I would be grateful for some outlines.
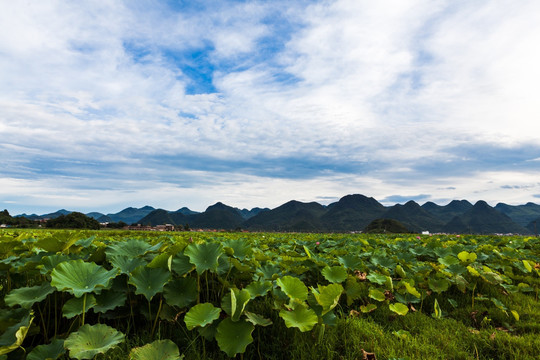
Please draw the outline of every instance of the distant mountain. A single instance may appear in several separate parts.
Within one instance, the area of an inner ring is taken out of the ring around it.
[[[183,207],[174,212],[177,213],[179,213],[185,215],[191,215],[198,214],[198,212],[190,210],[190,209],[186,207]]]
[[[495,209],[504,214],[510,217],[513,221],[522,226],[527,226],[534,220],[540,217],[540,205],[529,202],[528,204],[522,205],[513,206],[502,203],[498,203],[495,207]]]
[[[452,233],[468,233],[483,234],[504,233],[525,234],[529,233],[529,230],[516,223],[508,216],[498,211],[494,208],[490,206],[484,201],[478,201],[473,207],[463,214],[454,218],[444,227],[444,231]]]
[[[238,211],[237,209],[226,205],[220,202],[219,202],[207,208],[205,212],[196,215],[191,217],[190,227],[195,228],[231,229],[241,228],[244,219]]]
[[[315,202],[305,203],[292,200],[272,210],[261,212],[244,222],[244,227],[251,230],[291,231],[321,231],[322,229],[319,219],[326,211],[325,207]]]
[[[97,212],[90,212],[85,215],[96,220],[100,219],[101,217],[105,216],[104,214]]]
[[[246,220],[260,213],[261,212],[271,210],[268,208],[263,208],[255,207],[250,210],[246,209],[240,209],[236,208],[237,210],[244,219],[245,220]]]
[[[443,230],[444,222],[425,210],[418,204],[412,200],[403,205],[399,204],[395,205],[382,214],[381,218],[397,220],[410,230],[414,232],[428,231],[431,232],[439,232]]]
[[[67,215],[71,213],[72,212],[64,209],[62,209],[53,213],[45,214],[40,216],[41,219],[54,219],[60,216],[61,215]]]
[[[327,208],[327,212],[321,216],[322,226],[326,229],[332,231],[340,231],[363,230],[368,224],[382,215],[386,211],[385,207],[373,198],[369,198],[363,195],[356,194],[344,196],[337,202],[330,204]]]
[[[540,230],[540,216],[539,218],[532,220],[526,227],[531,233],[532,234],[538,235],[538,234]]]
[[[453,200],[448,204],[444,206],[438,205],[432,202],[427,202],[423,205],[421,207],[425,210],[439,219],[445,223],[449,222],[451,220],[456,216],[464,214],[464,213],[474,206],[469,201],[465,200]]]
[[[122,221],[128,224],[137,223],[143,218],[150,213],[156,209],[148,205],[140,208],[129,207],[115,214],[108,214],[106,215],[110,222],[118,222]],[[98,221],[102,222],[100,217]]]

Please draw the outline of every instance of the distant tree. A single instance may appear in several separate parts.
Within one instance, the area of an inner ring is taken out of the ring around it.
[[[3,210],[0,214],[0,224],[5,224],[10,226],[21,227],[31,227],[36,226],[36,222],[31,220],[24,217],[13,217],[9,214],[8,210]]]
[[[184,230],[186,231],[190,231],[190,227],[188,223],[187,222],[184,226]]]
[[[410,230],[405,227],[402,223],[396,220],[392,219],[378,219],[371,222],[364,230],[365,233],[410,233]]]
[[[73,212],[67,215],[61,215],[55,219],[51,219],[47,221],[46,226],[50,228],[76,229],[99,229],[100,225],[98,221],[79,212]]]
[[[124,221],[120,221],[118,222],[111,222],[107,224],[107,228],[118,229],[125,228],[123,227],[127,226],[127,223],[123,222]]]

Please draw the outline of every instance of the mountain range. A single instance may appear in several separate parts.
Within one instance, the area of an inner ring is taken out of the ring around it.
[[[540,206],[530,202],[524,205],[511,205],[500,203],[493,207],[481,200],[473,204],[466,200],[455,200],[445,205],[439,205],[432,202],[427,202],[421,205],[411,200],[404,204],[385,206],[373,198],[358,194],[344,196],[338,201],[325,206],[315,202],[302,202],[293,200],[273,209],[264,208],[242,209],[232,207],[219,202],[209,207],[203,212],[195,212],[185,207],[172,211],[145,206],[141,208],[130,207],[114,214],[105,214],[94,212],[86,214],[102,223],[107,222],[124,222],[128,224],[139,223],[145,225],[173,224],[205,229],[245,229],[253,231],[285,231],[338,232],[362,231],[373,221],[379,219],[391,219],[399,222],[412,232],[431,232],[489,234],[497,233],[528,234],[537,234],[536,223],[540,224]],[[33,219],[53,218],[70,212],[63,209],[54,213],[42,215],[18,215]]]

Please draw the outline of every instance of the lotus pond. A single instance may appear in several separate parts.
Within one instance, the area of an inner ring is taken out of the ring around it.
[[[410,359],[421,358],[492,359],[535,358],[540,352],[540,309],[538,298],[540,283],[540,240],[534,237],[377,235],[347,234],[197,233],[9,230],[0,231],[0,359],[213,359],[235,357],[262,359]]]

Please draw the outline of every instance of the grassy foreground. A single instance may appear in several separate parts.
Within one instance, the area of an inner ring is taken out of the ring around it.
[[[540,352],[540,304],[538,300],[540,243],[536,238],[510,237],[446,236],[434,237],[333,234],[153,233],[50,231],[10,231],[0,232],[0,360],[25,359],[45,359],[37,345],[47,345],[57,359],[228,359],[232,357],[250,359],[538,359]],[[76,353],[66,339],[74,339],[84,324],[94,326],[102,324],[124,336],[121,341],[86,355]],[[90,264],[107,275],[97,283],[83,284],[63,284],[59,276],[64,267],[79,271]],[[170,339],[179,355],[155,352],[150,355],[137,355],[137,350],[160,339]],[[211,318],[206,314],[194,322],[187,321],[199,304],[211,304],[220,316]],[[238,332],[240,348],[234,339],[235,331],[219,332],[227,321],[232,325],[250,326],[248,333]],[[50,349],[55,340],[61,341],[57,353]],[[16,316],[32,318],[28,327]]]

